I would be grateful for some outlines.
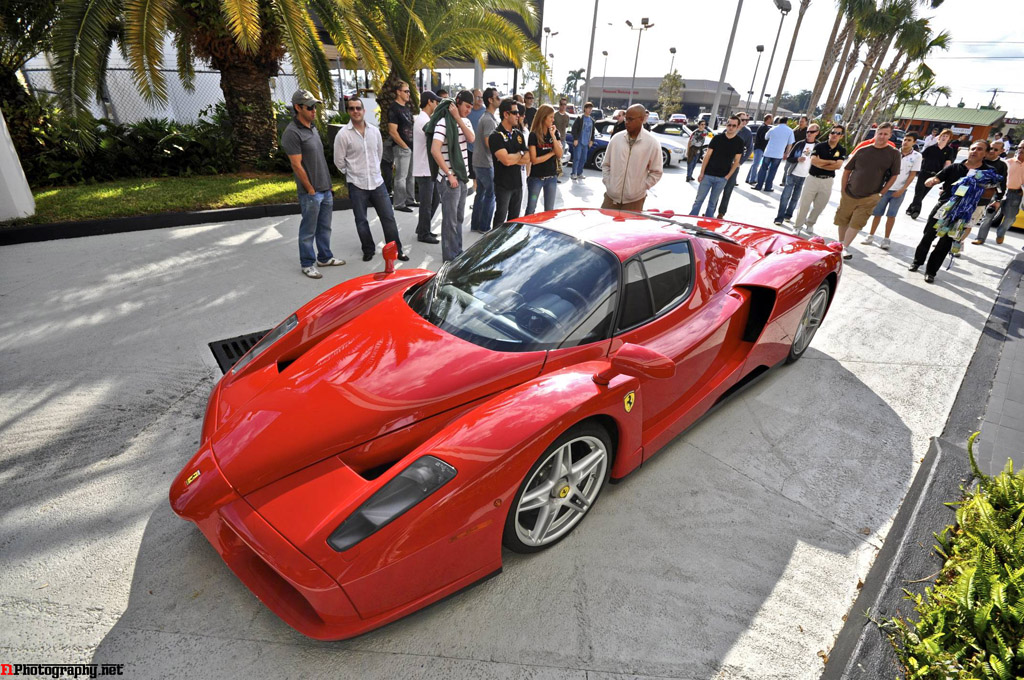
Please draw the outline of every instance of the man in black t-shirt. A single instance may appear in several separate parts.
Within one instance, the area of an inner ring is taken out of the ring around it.
[[[925,147],[922,153],[921,169],[917,178],[913,200],[905,212],[915,220],[921,212],[923,200],[930,190],[930,185],[926,184],[927,180],[934,176],[954,161],[956,156],[956,151],[952,145],[953,134],[951,130],[946,129],[939,134],[935,143]]]
[[[399,81],[395,92],[396,100],[390,105],[388,113],[388,134],[393,145],[394,175],[393,205],[395,211],[410,212],[419,204],[415,201],[416,193],[412,169],[413,117],[408,104],[411,98],[410,87],[403,81]]]
[[[812,232],[817,219],[827,205],[830,198],[835,177],[835,171],[841,168],[846,157],[846,152],[840,141],[846,129],[841,125],[836,125],[830,131],[826,141],[817,143],[810,157],[811,164],[807,179],[805,180],[793,228],[799,233],[806,225],[806,230]]]
[[[702,164],[699,179],[699,185],[696,199],[690,211],[690,215],[697,215],[705,198],[709,195],[705,217],[714,217],[719,197],[724,189],[729,179],[738,169],[745,146],[743,139],[736,134],[741,124],[739,116],[733,115],[728,119],[725,134],[719,134],[712,138]]]
[[[501,123],[490,136],[487,144],[494,162],[495,211],[492,224],[495,229],[509,219],[514,219],[519,216],[522,202],[522,167],[529,163],[528,147],[522,131],[519,127],[520,104],[510,98],[501,102],[498,109]]]

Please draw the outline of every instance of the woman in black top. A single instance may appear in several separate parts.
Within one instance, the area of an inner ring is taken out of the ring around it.
[[[553,210],[557,193],[557,164],[562,156],[561,138],[554,124],[554,109],[548,105],[542,105],[538,110],[533,122],[528,142],[530,159],[532,166],[527,182],[528,198],[525,215],[534,215],[542,189],[544,194],[544,211]]]
[[[951,130],[946,129],[939,134],[936,144],[926,147],[922,153],[922,165],[916,183],[914,197],[906,212],[910,216],[915,219],[920,215],[923,200],[929,192],[931,187],[926,185],[926,181],[952,163],[955,159],[957,152],[951,144],[954,135]]]

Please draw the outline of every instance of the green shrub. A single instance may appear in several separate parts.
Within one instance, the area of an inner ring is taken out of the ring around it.
[[[994,478],[982,475],[972,453],[976,432],[967,443],[972,469],[980,482],[957,506],[956,523],[935,536],[939,544],[934,548],[946,561],[935,584],[922,595],[907,594],[920,618],[914,623],[895,618],[890,622],[895,630],[893,641],[908,678],[933,680],[952,678],[995,678],[1001,680],[1024,677],[1024,475],[1014,473],[1011,460],[1003,472]]]

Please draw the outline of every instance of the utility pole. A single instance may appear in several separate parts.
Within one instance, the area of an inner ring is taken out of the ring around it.
[[[630,29],[638,32],[638,38],[633,73],[631,83],[628,103],[627,108],[632,105],[632,99],[635,82],[635,75],[637,67],[640,43],[640,39],[644,31],[654,26],[654,24],[649,22],[648,18],[644,17],[641,21],[641,27],[635,28],[629,19],[625,22]]]
[[[716,86],[715,96],[713,102],[708,129],[715,129],[716,125],[722,85],[725,80],[733,44],[742,7],[743,0],[738,0],[737,8],[728,44],[725,58],[719,81]]]
[[[999,88],[994,88],[986,91],[991,92],[993,93],[989,106],[992,107],[994,106],[995,98],[997,94],[997,93],[1001,91]]]
[[[599,0],[595,0],[594,5],[594,11],[590,44],[588,56],[587,69],[585,73],[586,78],[583,93],[582,103],[589,101],[589,88],[591,77],[591,71],[594,48],[596,29],[596,22],[598,11]],[[602,81],[602,91],[604,88],[604,84]],[[607,58],[607,51],[605,55]]]

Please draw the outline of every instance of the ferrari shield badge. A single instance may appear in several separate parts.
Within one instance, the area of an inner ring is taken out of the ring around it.
[[[200,476],[200,470],[197,470],[189,476],[186,481],[186,486],[190,485],[194,481]]]
[[[635,392],[631,391],[625,396],[624,401],[624,407],[626,412],[629,413],[632,409],[635,403]]]

